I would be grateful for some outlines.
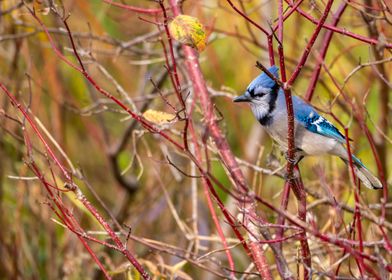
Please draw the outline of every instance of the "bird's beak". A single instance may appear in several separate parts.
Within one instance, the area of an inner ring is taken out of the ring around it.
[[[250,100],[250,96],[248,92],[246,92],[242,95],[238,96],[234,98],[233,97],[233,102],[249,102]]]

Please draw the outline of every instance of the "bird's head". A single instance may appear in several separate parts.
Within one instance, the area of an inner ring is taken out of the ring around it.
[[[266,123],[270,115],[275,109],[278,92],[278,87],[275,81],[271,79],[268,75],[264,73],[264,72],[257,77],[248,85],[247,89],[244,94],[233,99],[234,102],[248,102],[255,116],[261,124]],[[276,77],[279,78],[278,67],[272,66],[267,70]]]
[[[250,83],[247,88],[244,94],[236,97],[232,100],[235,102],[249,102],[254,105],[268,104],[270,99],[270,94],[276,86],[276,82],[269,77],[268,75],[263,72]],[[274,65],[267,70],[276,77],[279,79],[278,68]]]

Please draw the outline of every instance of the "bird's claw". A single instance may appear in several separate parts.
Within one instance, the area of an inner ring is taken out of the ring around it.
[[[294,158],[289,157],[287,152],[285,152],[285,157],[286,161],[293,165],[295,165],[298,163],[298,159],[295,155]]]
[[[293,165],[297,165],[295,164],[299,161],[295,159],[296,158],[292,159],[287,156],[286,155],[286,160]]]
[[[284,154],[286,159],[290,164],[294,165],[294,166],[298,164],[299,162],[303,157],[303,156],[299,154],[300,150],[296,150],[298,151],[295,151],[294,156],[293,158],[289,157],[288,152],[285,152]]]

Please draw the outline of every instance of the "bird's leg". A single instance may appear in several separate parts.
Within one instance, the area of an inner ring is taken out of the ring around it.
[[[304,158],[304,154],[302,150],[298,148],[297,147],[294,153],[294,157],[293,159],[289,158],[287,150],[284,154],[286,159],[286,160],[295,166]]]
[[[304,152],[300,149],[296,148],[295,152],[294,153],[294,158],[292,159],[288,157],[288,153],[287,151],[284,153],[286,160],[290,163],[295,167],[301,161],[304,156]],[[294,170],[290,176],[287,172],[284,176],[287,182],[288,181],[295,181],[298,177],[298,171],[297,173],[295,169]]]

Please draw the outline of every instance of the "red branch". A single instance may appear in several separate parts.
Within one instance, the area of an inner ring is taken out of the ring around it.
[[[367,126],[363,115],[357,106],[354,105],[352,100],[344,93],[338,83],[334,77],[330,72],[328,68],[324,67],[325,70],[331,80],[339,91],[340,94],[344,99],[350,106],[352,110],[354,116],[357,120],[362,130],[365,134],[370,145],[380,176],[381,181],[383,185],[383,191],[384,199],[386,199],[388,193],[388,189],[383,170],[382,165],[379,158],[373,137],[369,130]],[[385,217],[385,203],[381,203],[381,222],[379,228],[384,238],[385,242],[384,248],[391,253],[392,250],[392,245],[390,240],[385,232],[383,224]]]
[[[379,40],[360,35],[349,31],[345,29],[340,29],[335,26],[327,24],[322,24],[323,29],[324,28],[343,35],[348,36],[354,39],[373,45],[378,45],[381,43]],[[319,21],[307,13],[302,10],[298,8],[295,10],[304,17],[314,24],[318,25]],[[383,43],[384,48],[392,49],[392,43]],[[287,0],[286,1],[290,7],[291,6],[293,5]]]
[[[129,5],[124,4],[115,2],[112,1],[114,0],[102,0],[106,3],[129,11],[138,13],[142,14],[155,15],[162,13],[162,10],[160,9],[152,9],[136,7]]]
[[[140,123],[145,128],[151,132],[158,134],[169,141],[175,146],[181,150],[185,149],[183,146],[168,135],[152,124],[147,121],[141,116],[134,112],[118,99],[114,96],[105,90],[100,87],[97,83],[89,74],[86,70],[76,50],[72,36],[66,21],[62,21],[67,29],[71,44],[76,57],[81,67],[76,66],[63,55],[58,49],[54,41],[47,28],[33,10],[28,8],[31,14],[37,21],[40,25],[47,36],[52,47],[55,52],[60,59],[68,65],[82,74],[95,89],[102,94],[113,101],[125,111],[134,119]]]
[[[326,7],[322,16],[320,20],[318,21],[317,26],[313,33],[311,38],[306,46],[304,51],[298,64],[294,72],[288,81],[288,86],[292,86],[294,82],[298,76],[302,69],[305,63],[314,44],[320,32],[322,27],[328,16],[330,10],[334,1],[335,0],[329,0],[327,3]]]
[[[345,128],[345,133],[347,150],[349,161],[349,165],[351,172],[354,184],[354,188],[357,185],[358,185],[358,188],[355,188],[354,195],[355,199],[355,203],[354,222],[357,227],[357,230],[359,242],[359,249],[362,254],[363,252],[363,240],[362,235],[363,237],[362,229],[361,214],[359,206],[360,203],[359,200],[360,184],[356,183],[357,179],[355,174],[352,155],[349,140],[348,128],[346,126]],[[364,266],[363,262],[360,258],[358,261],[360,273],[363,278]]]
[[[189,47],[184,45],[182,47],[186,60],[187,70],[193,85],[194,92],[199,98],[204,114],[204,120],[208,128],[208,132],[214,140],[223,162],[230,173],[232,178],[236,184],[237,190],[245,194],[248,192],[245,179],[225,138],[219,127],[213,112],[213,107],[205,82],[203,75],[201,72],[196,51]],[[265,257],[259,257],[264,256],[264,252],[260,250],[260,246],[252,246],[252,241],[251,244],[250,248],[252,252],[252,257],[260,273],[262,274],[263,278],[272,279],[269,271],[262,270],[262,268],[268,266],[264,262],[266,261]],[[170,0],[171,7],[175,16],[179,15],[180,11],[175,0]],[[245,212],[255,213],[254,205],[251,203],[244,204]]]
[[[106,222],[104,218],[100,215],[96,208],[91,205],[81,192],[79,188],[74,184],[71,176],[69,173],[61,163],[47,143],[47,142],[39,130],[37,126],[24,107],[16,100],[15,96],[11,94],[5,86],[0,82],[0,88],[6,93],[12,104],[15,107],[21,112],[26,119],[41,142],[44,146],[50,157],[60,169],[63,175],[67,180],[70,185],[70,189],[75,192],[78,198],[83,204],[86,208],[96,219],[104,228],[115,243],[121,251],[127,258],[135,267],[139,272],[144,279],[150,279],[150,276],[148,274],[133,256],[126,248],[110,226]],[[37,169],[33,168],[36,174],[39,174]],[[50,195],[52,193],[49,187],[47,189]],[[43,178],[40,176],[42,182],[44,182]],[[52,200],[57,204],[56,199]],[[46,188],[49,185],[44,184]],[[58,208],[62,209],[64,208],[60,207]],[[93,257],[95,261],[95,257],[93,256]],[[50,196],[53,198],[53,195]]]
[[[265,29],[253,20],[250,18],[244,13],[235,6],[231,0],[226,0],[232,8],[249,22],[252,24],[262,32],[266,35],[268,36],[269,34]]]
[[[328,31],[325,35],[322,43],[322,47],[319,53],[320,57],[315,67],[305,96],[305,100],[310,101],[311,101],[321,70],[322,65],[323,63],[330,45],[331,40],[334,33],[332,30],[328,30]],[[337,12],[333,15],[334,21],[333,19],[332,25],[336,27],[339,22],[341,17],[345,10],[347,6],[347,2],[345,0],[339,7]]]
[[[205,196],[207,200],[207,204],[211,214],[212,218],[217,230],[219,236],[221,240],[226,253],[230,269],[231,269],[231,276],[234,280],[235,276],[234,274],[235,266],[233,258],[227,244],[226,238],[225,237],[221,226],[212,202],[211,195],[218,201],[218,205],[223,206],[223,204],[220,200],[219,197],[212,192],[213,188],[211,183],[209,182],[208,177],[204,176],[202,182]],[[190,133],[193,139],[193,143],[195,152],[195,157],[200,163],[202,160],[202,156],[200,150],[199,144],[197,140],[196,133],[194,130],[192,122],[190,120],[189,126]],[[231,222],[230,225],[234,225]],[[245,240],[244,242],[243,244],[245,244]],[[229,218],[230,221],[230,215]]]
[[[283,0],[280,0],[278,6],[278,12],[279,16],[278,23],[278,48],[280,67],[281,78],[284,85],[283,88],[285,96],[287,115],[287,123],[288,131],[287,138],[288,146],[287,155],[288,159],[287,166],[287,173],[289,186],[293,191],[296,196],[299,203],[298,208],[298,216],[301,221],[306,221],[306,195],[298,167],[295,168],[298,170],[298,177],[294,178],[293,172],[294,168],[295,150],[295,131],[294,112],[290,87],[292,84],[290,79],[287,83],[285,64],[285,61],[283,45],[283,26],[284,22],[283,13]],[[309,279],[309,272],[307,268],[311,268],[311,256],[309,247],[306,236],[306,232],[302,231],[300,238],[301,252],[301,257],[306,267],[304,271],[304,278]],[[296,69],[301,69],[303,65],[299,68],[300,64],[298,64]],[[286,198],[282,198],[282,203],[286,202]],[[284,209],[287,205],[283,205],[280,207]],[[305,63],[306,59],[304,59],[301,63]],[[288,192],[284,192],[284,195],[288,195]],[[313,35],[315,37],[316,30]]]
[[[271,66],[275,64],[274,54],[273,45],[273,34],[266,31],[267,30],[258,24],[235,6],[231,0],[227,0],[227,1],[232,8],[239,14],[248,22],[255,26],[257,28],[267,36],[268,48],[269,57]]]

